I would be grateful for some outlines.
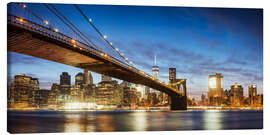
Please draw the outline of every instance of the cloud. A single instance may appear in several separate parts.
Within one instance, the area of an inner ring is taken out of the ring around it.
[[[218,40],[217,40],[207,37],[197,34],[193,33],[192,32],[191,37],[199,42],[204,45],[206,45],[210,48],[221,46],[222,46],[226,45],[222,42]]]

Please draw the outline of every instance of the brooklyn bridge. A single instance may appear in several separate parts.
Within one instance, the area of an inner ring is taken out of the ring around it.
[[[125,56],[108,40],[106,35],[102,34],[89,17],[81,10],[79,6],[74,5],[75,9],[79,11],[80,14],[89,24],[105,42],[120,58],[117,58],[99,48],[97,43],[96,44],[79,29],[58,10],[57,8],[50,4],[44,4],[48,11],[57,17],[59,21],[63,22],[67,28],[71,30],[78,39],[64,34],[58,29],[52,27],[47,20],[44,19],[25,5],[23,4],[18,4],[25,12],[29,18],[36,18],[31,20],[27,18],[12,14],[8,14],[8,30],[7,49],[10,51],[28,55],[48,60],[88,70],[101,74],[113,77],[118,79],[137,84],[141,84],[165,93],[169,95],[171,110],[184,110],[187,108],[186,79],[182,79],[178,82],[167,84],[142,71],[135,67],[133,62],[132,62]]]

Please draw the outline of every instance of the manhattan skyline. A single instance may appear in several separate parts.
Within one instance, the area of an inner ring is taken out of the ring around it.
[[[168,83],[169,68],[174,66],[177,70],[177,78],[187,78],[188,95],[197,97],[208,91],[208,75],[221,72],[224,76],[224,89],[228,89],[236,82],[244,87],[244,94],[247,95],[247,86],[253,84],[258,85],[258,93],[262,93],[263,79],[263,28],[262,9],[228,9],[176,7],[160,7],[122,6],[88,5],[79,5],[82,9],[93,21],[101,31],[107,35],[109,40],[132,61],[140,69],[151,75],[151,69],[154,64],[154,56],[157,55],[157,64],[160,68],[159,75],[159,79]],[[22,73],[39,78],[41,88],[50,89],[52,83],[59,82],[59,75],[63,72],[69,72],[73,85],[75,75],[84,70],[69,66],[16,53],[8,52],[9,80],[16,74]],[[72,5],[61,5],[53,4],[62,12],[70,16],[66,16],[81,29],[89,36],[93,36],[94,41],[101,46],[105,44],[89,26],[78,16],[74,15],[76,11]],[[45,16],[50,16],[42,8],[42,4],[31,4],[33,9],[39,9],[41,14]],[[94,83],[98,83],[101,77],[97,74],[92,72]],[[9,9],[16,13],[19,10]],[[58,29],[61,31],[61,24]]]

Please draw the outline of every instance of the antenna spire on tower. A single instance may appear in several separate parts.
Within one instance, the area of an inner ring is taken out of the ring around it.
[[[156,54],[155,56],[155,60],[154,63],[155,61],[154,65],[156,66],[157,65],[156,62]]]

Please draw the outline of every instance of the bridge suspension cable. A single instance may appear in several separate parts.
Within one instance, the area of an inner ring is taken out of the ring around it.
[[[24,4],[20,3],[14,3],[16,4],[23,8],[24,9],[35,17],[40,21],[46,25],[48,25],[50,29],[52,29],[51,25],[48,23],[49,22],[45,20],[40,17],[30,9]]]
[[[24,9],[35,17],[43,23],[47,25],[49,28],[50,29],[56,32],[58,32],[58,29],[55,28],[54,30],[53,27],[48,23],[49,22],[45,20],[40,17],[34,12],[30,9],[24,4],[20,3],[21,4],[15,3]],[[55,16],[59,18],[62,22],[65,24],[77,35],[85,42],[88,44],[89,47],[89,43],[84,39],[76,32],[75,31],[74,29],[73,29],[60,18],[59,17],[59,15],[58,17],[56,13]],[[53,11],[48,8],[50,7],[46,7],[53,13],[54,13]],[[45,6],[47,6],[46,4]]]
[[[107,36],[102,34],[92,22],[92,19],[88,19],[88,18],[78,6],[74,4],[74,6],[80,13],[84,18],[90,25],[91,26],[92,26],[99,35],[107,44],[108,45],[112,48],[113,48],[114,51],[129,64],[134,66],[134,65],[130,60],[129,62],[128,58],[124,57],[123,53],[120,52],[119,49],[113,46],[112,42],[111,42],[107,40]]]
[[[47,4],[42,4],[50,11],[58,18],[68,27],[78,36],[86,43],[89,45],[87,46],[91,46],[93,45],[89,44],[90,43],[86,41],[80,34],[75,31],[77,30],[75,30],[66,22],[56,13],[57,12],[52,9],[51,10],[51,6],[50,8]],[[99,49],[97,48],[96,48],[97,50]]]
[[[65,20],[74,28],[89,42],[93,45],[98,49],[99,49],[97,45],[92,42],[89,38],[86,38],[88,37],[84,35],[75,25],[71,22],[58,10],[52,5],[51,4],[47,4],[50,6]]]

